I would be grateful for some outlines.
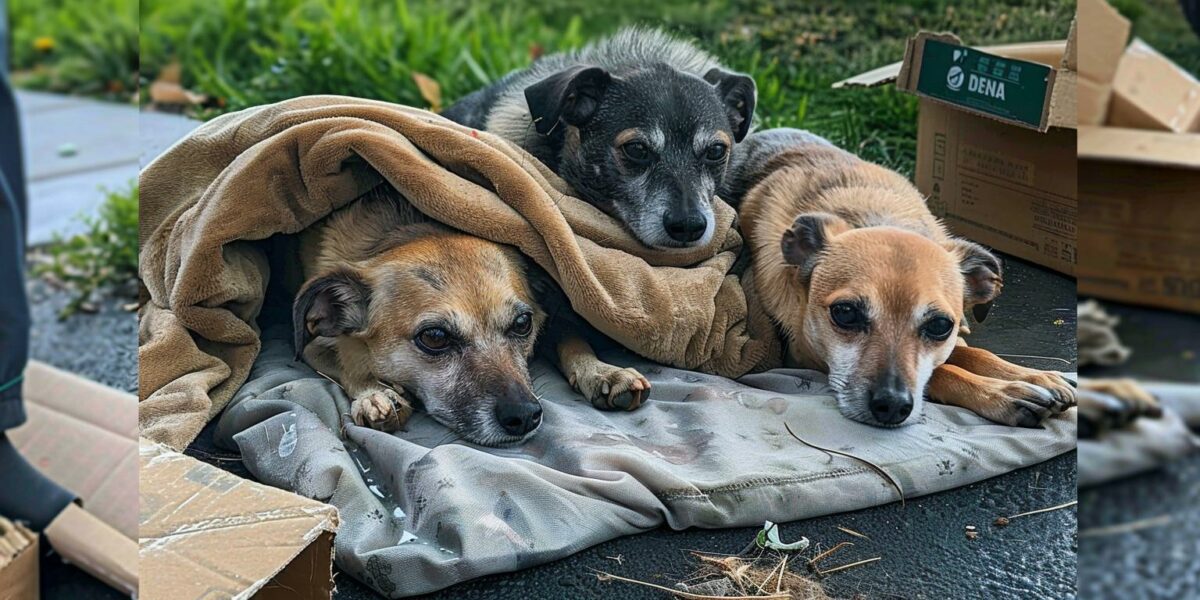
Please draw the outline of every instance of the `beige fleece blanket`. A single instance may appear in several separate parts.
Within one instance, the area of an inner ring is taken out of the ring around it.
[[[297,233],[386,179],[423,213],[455,228],[520,249],[549,272],[568,296],[574,310],[614,340],[649,359],[677,367],[732,377],[779,364],[779,345],[768,319],[757,309],[749,309],[738,277],[731,273],[742,240],[734,228],[734,209],[717,201],[717,233],[709,246],[677,251],[650,250],[639,243],[617,221],[571,195],[569,187],[531,156],[498,137],[459,126],[427,111],[380,102],[337,96],[309,96],[226,115],[207,123],[147,166],[141,174],[140,274],[150,297],[140,313],[140,421],[142,436],[178,449],[185,448],[245,381],[261,346],[256,324],[270,275],[265,240],[275,235]]]

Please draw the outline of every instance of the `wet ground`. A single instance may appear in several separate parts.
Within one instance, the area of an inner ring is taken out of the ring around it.
[[[1195,455],[1150,473],[1082,491],[1079,495],[1080,556],[1079,597],[1090,599],[1168,599],[1200,597],[1200,455]],[[1084,376],[1122,376],[1200,384],[1200,316],[1106,303],[1106,308],[1123,319],[1117,330],[1123,342],[1134,350],[1128,363],[1116,368],[1084,370]],[[1104,535],[1114,527],[1127,530]]]
[[[1076,583],[1076,517],[1073,507],[1018,520],[1003,529],[990,526],[997,517],[1058,505],[1075,499],[1075,456],[1073,452],[1041,464],[966,487],[898,504],[786,524],[781,527],[785,541],[802,535],[824,546],[848,539],[856,545],[839,553],[826,567],[880,555],[881,561],[828,577],[827,590],[838,597],[895,598],[1074,598]],[[466,599],[663,598],[665,593],[619,582],[598,582],[596,570],[668,586],[691,575],[696,565],[688,549],[732,554],[741,551],[754,538],[756,528],[675,531],[661,529],[604,543],[559,561],[515,573],[494,575],[455,586],[429,598]],[[1053,358],[1009,357],[1015,362],[1038,368],[1075,370],[1075,287],[1072,279],[1015,259],[1008,259],[1005,290],[986,322],[975,328],[971,343],[999,353]],[[225,460],[229,452],[213,447],[211,426],[191,448],[192,455],[247,477],[239,463]],[[377,598],[368,588],[341,573],[338,577],[338,600]],[[866,535],[871,539],[851,538],[835,529],[840,525]],[[974,525],[981,531],[977,540],[966,539],[965,526]]]

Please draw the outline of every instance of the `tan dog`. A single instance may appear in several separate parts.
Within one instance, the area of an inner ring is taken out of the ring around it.
[[[293,304],[296,353],[317,370],[337,380],[352,399],[351,415],[355,423],[386,431],[402,428],[413,411],[413,401],[419,401],[432,417],[472,442],[490,446],[519,442],[531,435],[541,422],[542,407],[530,384],[527,362],[547,318],[534,284],[551,287],[547,282],[531,281],[530,267],[516,250],[427,222],[386,184],[300,234],[299,249],[304,279]],[[632,409],[639,405],[650,384],[638,372],[599,362],[590,346],[576,335],[559,333],[550,342],[560,366],[573,385],[598,407]]]
[[[966,333],[965,309],[990,302],[1002,289],[1000,260],[979,245],[949,236],[940,222],[931,215],[918,191],[901,175],[858,158],[813,135],[794,130],[775,130],[751,135],[735,159],[737,175],[723,197],[740,199],[739,218],[753,260],[747,290],[783,331],[792,361],[827,372],[844,416],[876,426],[899,426],[912,414],[920,415],[925,390],[932,401],[966,408],[993,421],[1014,426],[1035,426],[1044,418],[1076,404],[1074,386],[1060,375],[1013,365],[984,350],[967,347],[957,334]]]

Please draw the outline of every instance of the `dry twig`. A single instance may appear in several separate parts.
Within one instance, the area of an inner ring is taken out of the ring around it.
[[[818,446],[810,443],[802,439],[791,430],[789,425],[785,422],[785,428],[791,436],[801,443],[810,447],[829,454],[834,454],[858,461],[866,465],[884,478],[898,493],[902,507],[905,506],[905,499],[901,487],[893,477],[880,467],[869,461],[860,457],[847,453]]]

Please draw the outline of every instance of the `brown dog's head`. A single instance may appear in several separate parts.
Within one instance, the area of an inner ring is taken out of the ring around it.
[[[920,414],[926,385],[935,368],[944,363],[952,352],[965,307],[988,302],[1000,292],[1001,268],[998,259],[979,245],[957,239],[941,244],[915,232],[893,227],[853,228],[842,219],[829,213],[801,214],[780,240],[784,261],[794,267],[808,294],[802,326],[789,332],[800,337],[827,365],[830,384],[836,391],[840,411],[850,419],[877,426],[899,426],[912,414]]]
[[[431,416],[470,441],[484,445],[500,445],[522,441],[535,431],[541,420],[541,404],[531,388],[527,362],[546,316],[536,303],[525,276],[523,260],[516,251],[463,234],[443,232],[398,244],[366,260],[317,277],[306,283],[293,305],[298,353],[313,337],[348,338],[359,341],[359,357],[340,356],[342,362],[359,360],[370,370],[371,376],[421,402]]]

